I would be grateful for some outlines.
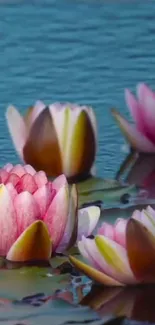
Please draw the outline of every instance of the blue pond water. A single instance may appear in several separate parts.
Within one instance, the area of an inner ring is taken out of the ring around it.
[[[109,110],[112,107],[118,107],[125,115],[129,115],[124,101],[124,88],[128,87],[134,90],[137,82],[144,81],[154,87],[155,81],[155,35],[154,12],[154,1],[140,1],[82,0],[45,0],[21,1],[17,3],[0,0],[0,7],[0,126],[0,159],[1,165],[8,161],[18,161],[7,130],[4,116],[6,107],[9,103],[13,103],[22,110],[38,99],[48,102],[59,101],[72,101],[92,105],[96,111],[99,127],[99,146],[97,158],[97,167],[99,174],[112,177],[117,169],[124,155],[120,148],[124,143],[119,130],[115,124]]]
[[[48,103],[56,101],[69,101],[92,105],[96,112],[99,128],[99,145],[97,159],[97,166],[98,172],[101,176],[110,177],[114,176],[125,154],[121,150],[124,140],[110,113],[110,107],[117,107],[125,116],[129,116],[124,100],[124,88],[128,87],[134,90],[137,82],[145,81],[155,89],[155,32],[154,13],[155,5],[154,0],[135,1],[99,0],[26,0],[15,2],[7,0],[0,0],[0,150],[0,165],[10,161],[15,163],[19,161],[12,144],[5,122],[5,110],[8,104],[13,103],[22,111],[38,99],[43,100]],[[10,306],[9,313],[7,306],[1,307],[1,317],[0,322],[15,325],[20,324],[37,324],[51,324],[51,314],[57,325],[63,324],[65,317],[72,316],[70,308],[65,305],[64,314],[60,305],[59,303],[57,311],[53,301],[52,305],[48,305],[36,311],[34,306]],[[96,314],[89,314],[90,319],[96,319]],[[78,313],[78,317],[88,317],[86,310],[86,315]],[[77,319],[77,315],[73,309],[72,312]],[[12,290],[9,285],[9,295]],[[3,296],[2,287],[0,295]],[[96,325],[100,323],[96,321]],[[61,316],[59,311],[60,306]]]

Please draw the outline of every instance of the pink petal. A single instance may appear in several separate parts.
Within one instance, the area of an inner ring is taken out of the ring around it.
[[[129,265],[128,256],[126,249],[117,243],[108,238],[104,236],[97,235],[94,240],[97,248],[102,257],[101,261],[103,264],[104,269],[106,266],[106,272],[117,280],[124,283],[128,284],[132,284],[136,282],[136,280]]]
[[[12,170],[13,166],[11,163],[7,163],[3,168],[4,169],[8,172],[10,172]]]
[[[147,207],[147,208],[145,211],[144,208],[141,212],[141,222],[153,235],[154,237],[155,235],[155,220],[152,214],[152,210],[154,210],[150,207]]]
[[[40,219],[40,211],[38,206],[37,203],[33,197],[29,192],[25,191],[17,195],[14,201],[14,206],[16,211],[18,228],[18,235],[19,235],[31,224],[36,220]]]
[[[146,137],[131,125],[115,110],[112,110],[112,113],[116,120],[120,128],[127,140],[131,146],[133,148],[141,152],[144,152],[151,153],[155,152],[155,145]]]
[[[56,193],[56,190],[52,190],[52,191],[48,188],[49,187],[45,185],[41,187],[33,194],[33,196],[38,204],[38,205],[40,209],[40,213],[43,219],[48,208],[49,208],[50,204],[54,197]]]
[[[28,164],[24,166],[25,172],[33,176],[34,176],[35,173],[36,175],[36,172],[34,168],[30,165],[28,165]]]
[[[33,176],[29,174],[26,174],[22,176],[22,177],[16,186],[17,192],[19,193],[23,191],[27,191],[33,194],[38,188]]]
[[[40,114],[46,107],[46,106],[42,101],[38,100],[38,102],[37,100],[33,108],[32,113],[30,117],[31,118],[30,125],[31,127],[32,125],[36,119]]]
[[[139,99],[141,105],[143,109],[143,114],[146,127],[146,131],[147,135],[152,142],[155,143],[155,93],[153,93],[151,89],[145,84],[141,83],[142,84],[139,84],[137,88],[137,92]]]
[[[135,281],[127,261],[127,257],[125,249],[120,246],[117,243],[118,255],[120,250],[120,258],[124,260],[124,268],[121,273],[121,271],[119,271],[114,267],[110,263],[108,264],[104,257],[100,252],[94,240],[82,237],[82,241],[84,246],[84,250],[81,251],[81,244],[79,245],[78,243],[78,247],[82,255],[84,251],[84,253],[85,258],[88,254],[89,258],[88,261],[98,270],[113,278],[123,284],[124,283],[132,283]],[[111,243],[115,243],[107,238],[107,240]]]
[[[81,241],[78,242],[78,248],[82,256],[89,262],[90,262],[91,265],[96,268],[100,270],[102,269],[98,266],[96,264],[92,258],[90,256],[89,258],[89,253],[88,253],[86,248],[85,247],[85,238],[83,235]]]
[[[0,188],[0,254],[1,256],[5,256],[12,245],[17,238],[17,226],[15,210],[13,204],[10,194],[5,185],[1,185]]]
[[[141,213],[139,210],[135,210],[132,215],[131,218],[132,218],[136,220],[141,222],[142,218]]]
[[[146,209],[146,210],[150,215],[151,213],[151,215],[154,220],[155,223],[155,210],[150,206],[149,205]]]
[[[51,192],[53,189],[53,187],[52,182],[48,181],[48,183],[46,185]],[[56,193],[56,190],[55,191]]]
[[[55,251],[59,244],[63,236],[67,222],[69,210],[69,192],[67,184],[66,186],[61,187],[59,191],[56,194],[50,205],[44,218],[44,222],[47,224],[52,241],[52,250]]]
[[[18,184],[19,181],[20,183],[20,177],[18,175],[14,174],[10,174],[7,180],[7,183],[12,183],[14,187]]]
[[[104,222],[103,222],[102,226],[99,228],[98,233],[98,234],[103,235],[106,237],[110,238],[110,239],[114,240],[115,234],[114,230],[114,226],[108,223]]]
[[[90,264],[98,270],[107,274],[105,264],[103,267],[103,264],[102,257],[97,248],[94,240],[86,238],[83,236],[82,235],[82,240],[78,242],[78,248],[81,254],[82,255],[87,259]],[[109,274],[110,276],[110,273]]]
[[[136,99],[132,93],[127,89],[125,91],[125,97],[127,105],[130,111],[132,117],[136,123],[136,126],[139,131],[145,134],[144,130],[145,128],[145,126],[143,120],[143,112],[141,106]]]
[[[52,247],[50,238],[48,230],[46,226],[41,220],[36,220],[38,221],[33,222],[30,226],[26,228],[24,232],[22,233],[11,247],[7,255],[7,260],[14,262],[24,262],[45,261],[47,262],[51,256],[52,251],[51,249]],[[23,282],[24,286],[28,284]]]
[[[86,237],[90,236],[95,228],[97,224],[100,217],[100,209],[96,206],[91,206],[86,208],[80,209],[78,211],[78,239],[76,240],[81,240],[83,234]]]
[[[48,180],[44,171],[40,171],[38,172],[34,175],[34,179],[36,183],[38,188],[39,188],[45,185],[46,183],[47,185]]]
[[[23,166],[19,164],[18,164],[14,166],[10,172],[11,174],[15,174],[20,177],[22,177],[25,173],[25,171],[24,166]]]
[[[122,218],[118,219],[117,218],[114,228],[114,239],[116,242],[124,247],[126,247],[126,228],[128,220],[126,220]]]
[[[27,131],[25,123],[22,116],[20,114],[16,109],[15,107],[11,106],[9,106],[6,112],[6,118],[8,126],[12,139],[12,140],[17,151],[21,158],[23,158],[23,148],[26,142],[27,138]]]
[[[138,210],[134,212],[134,215],[133,213],[132,218],[137,220],[143,224],[153,235],[154,237],[155,235],[155,210],[154,210],[149,206],[148,206],[145,211],[144,208],[142,211],[138,211]]]
[[[15,188],[12,183],[8,183],[7,182],[6,187],[12,199],[13,202],[18,193],[17,192]]]
[[[1,170],[0,168],[0,182],[5,184],[8,178],[9,174],[6,170],[2,168]]]
[[[75,184],[73,184],[70,189],[69,208],[68,218],[67,221],[63,236],[62,237],[57,249],[57,252],[64,252],[64,251],[69,249],[75,244],[77,239],[78,225],[78,215],[77,210],[78,200],[77,189]]]
[[[57,191],[63,186],[67,184],[67,180],[64,174],[63,174],[59,176],[52,182],[52,188],[56,190]]]

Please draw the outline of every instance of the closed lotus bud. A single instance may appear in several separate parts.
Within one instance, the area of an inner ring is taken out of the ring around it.
[[[22,117],[16,109],[15,107],[11,106],[7,109],[6,115],[9,129],[16,149],[20,156],[26,163],[30,164],[37,170],[43,170],[51,177],[55,177],[63,173],[69,178],[76,177],[83,177],[89,175],[95,159],[96,152],[97,132],[96,120],[92,107],[80,106],[68,103],[64,104],[58,103],[52,104],[47,107],[41,102],[37,102],[34,107],[28,109],[26,116]]]

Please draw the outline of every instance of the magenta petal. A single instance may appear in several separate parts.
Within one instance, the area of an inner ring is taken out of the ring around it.
[[[151,89],[145,84],[142,83],[138,85],[137,90],[138,95],[140,103],[143,109],[143,114],[146,127],[146,131],[149,138],[154,144],[155,142],[155,93],[153,93]]]
[[[132,148],[136,149],[138,151],[142,152],[151,153],[155,152],[155,146],[145,135],[141,133],[135,128],[126,121],[117,111],[113,109],[112,112],[112,113],[118,124],[121,130]]]
[[[6,187],[7,186],[1,185],[0,188],[0,254],[1,256],[5,256],[12,245],[17,238],[17,226],[15,210],[13,204],[12,199]]]
[[[68,218],[69,208],[69,195],[68,186],[62,186],[56,194],[50,205],[44,218],[44,222],[47,224],[49,232],[51,236],[52,242],[52,250],[54,250],[55,251],[59,244],[63,236],[67,222]]]
[[[136,124],[137,129],[141,132],[145,134],[144,128],[145,130],[145,128],[143,120],[143,111],[141,106],[136,99],[132,93],[127,89],[125,91],[125,96],[126,102],[130,111],[131,115],[134,120]]]
[[[48,180],[44,171],[40,171],[38,172],[34,175],[34,179],[38,187],[38,188],[44,186],[46,183],[47,185]]]
[[[18,193],[20,193],[22,191],[27,191],[33,194],[38,188],[33,176],[29,174],[25,174],[25,176],[24,174],[18,183],[16,187]]]
[[[15,186],[19,183],[17,182],[20,182],[20,177],[18,175],[14,174],[10,174],[7,180],[7,183],[12,183],[14,187]]]
[[[25,191],[17,195],[14,201],[14,206],[16,211],[18,228],[18,235],[19,235],[31,224],[36,220],[40,219],[40,211],[38,206],[34,198],[33,197],[30,193]]]

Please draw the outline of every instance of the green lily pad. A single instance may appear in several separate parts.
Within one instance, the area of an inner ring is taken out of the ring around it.
[[[78,249],[79,248],[74,246],[64,253],[64,255],[60,256],[58,255],[54,257],[51,258],[49,262],[51,263],[49,264],[53,267],[51,268],[57,268],[64,264],[64,263],[69,262],[68,257],[70,255],[78,255],[80,254]]]
[[[80,192],[79,190],[79,206],[82,206],[83,204],[97,202],[97,201],[101,201],[103,203],[110,203],[108,202],[115,203],[120,203],[123,196],[125,195],[129,195],[129,198],[131,195],[135,195],[138,191],[136,186],[135,185],[132,185],[128,186],[117,186],[105,189],[95,190],[91,190],[87,192]]]
[[[64,263],[68,262],[68,257],[66,256],[57,256],[50,259],[50,264],[52,267],[53,268],[57,268],[64,264]]]
[[[79,193],[87,193],[87,192],[103,190],[114,188],[119,186],[121,184],[117,181],[112,179],[104,179],[97,177],[91,177],[85,181],[77,183],[77,188]]]
[[[56,290],[65,288],[69,283],[71,278],[69,274],[59,275],[51,275],[51,269],[49,268],[27,267],[24,267],[19,269],[5,270],[4,269],[0,270],[0,296],[9,299],[22,299],[23,297],[39,293],[43,293],[47,295],[51,295]]]

